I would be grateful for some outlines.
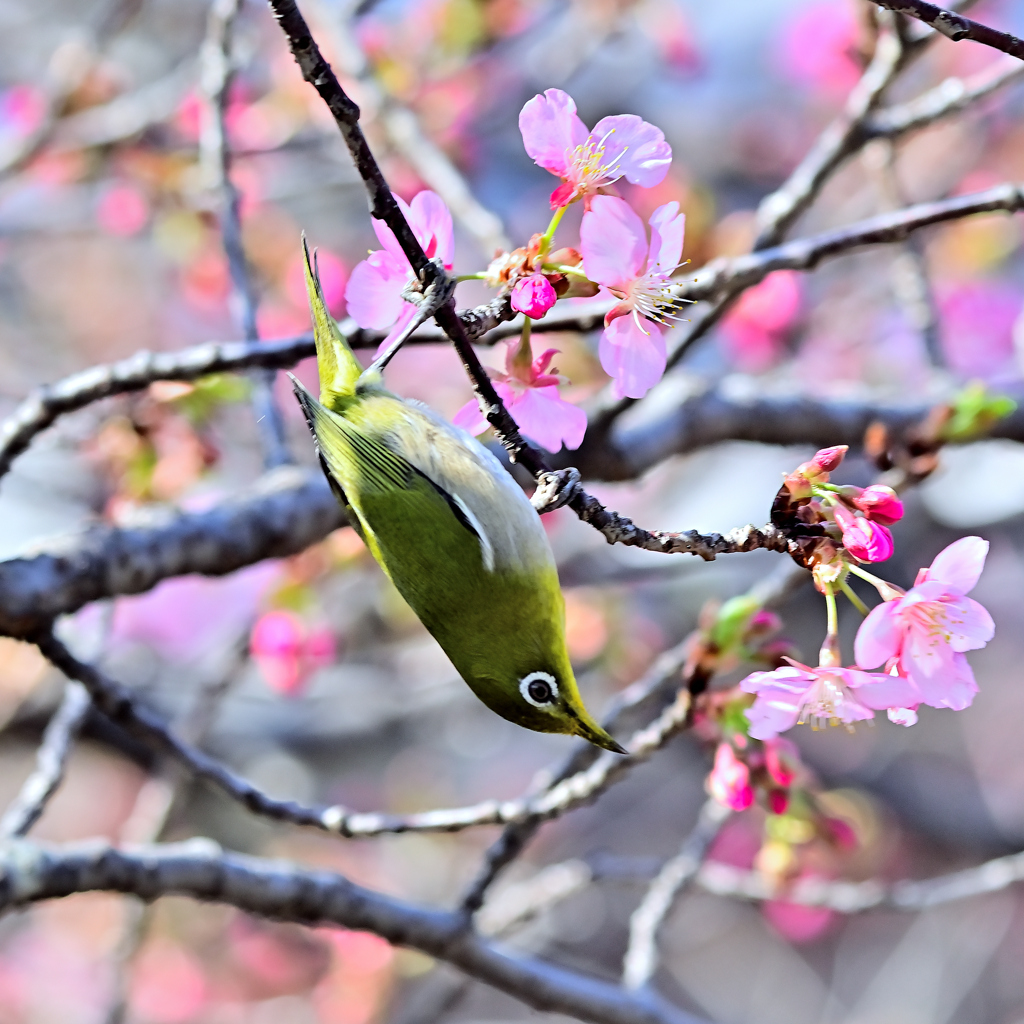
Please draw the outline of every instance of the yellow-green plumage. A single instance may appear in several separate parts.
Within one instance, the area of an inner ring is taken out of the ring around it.
[[[321,383],[319,402],[293,378],[297,396],[312,430],[325,474],[375,558],[480,699],[501,716],[533,730],[576,734],[611,750],[623,749],[591,719],[580,699],[565,645],[563,601],[554,560],[540,519],[519,487],[485,448],[423,405],[399,398],[385,390],[378,373],[364,372],[328,313],[306,250],[306,271]]]

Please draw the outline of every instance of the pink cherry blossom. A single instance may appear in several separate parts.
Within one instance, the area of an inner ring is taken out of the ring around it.
[[[765,766],[772,780],[780,787],[788,788],[794,780],[798,769],[801,764],[798,750],[795,744],[788,740],[780,738],[765,740]]]
[[[735,811],[743,811],[753,803],[754,795],[748,766],[737,758],[731,744],[724,742],[717,747],[713,768],[707,780],[707,788],[710,795],[721,804]]]
[[[495,388],[523,433],[550,451],[557,452],[564,445],[573,450],[582,443],[587,424],[586,412],[561,397],[558,386],[564,379],[547,371],[550,363],[559,350],[549,349],[531,363],[517,357],[518,345],[508,345],[506,356],[506,373],[492,372]],[[473,399],[460,409],[453,418],[453,423],[474,435],[482,432],[488,425],[479,408],[477,401]]]
[[[317,669],[331,664],[335,656],[335,642],[333,634],[324,627],[308,627],[303,620],[291,612],[283,610],[273,610],[262,615],[254,625],[250,639],[250,652],[271,688],[287,697],[299,694],[310,675]]]
[[[577,114],[575,102],[562,90],[550,89],[527,102],[520,113],[519,124],[527,154],[540,166],[563,179],[563,183],[551,194],[551,209],[559,209],[580,198],[588,197],[622,177],[640,187],[651,187],[663,182],[672,159],[671,149],[660,129],[644,121],[637,115],[617,115],[602,118],[590,133]]]
[[[894,546],[891,534],[885,526],[868,518],[856,515],[844,505],[838,503],[833,509],[836,523],[842,531],[842,542],[847,551],[860,561],[871,562],[885,561],[893,554]]]
[[[903,596],[880,604],[870,612],[858,631],[854,649],[858,666],[874,667],[884,663],[908,677],[918,690],[918,699],[898,705],[912,710],[920,701],[934,707],[967,708],[978,688],[964,652],[984,647],[994,634],[994,623],[984,606],[964,595],[974,587],[983,568],[989,543],[977,537],[965,537],[948,546],[937,556],[929,568],[920,570],[914,587]]]
[[[801,302],[800,276],[796,271],[782,270],[767,275],[761,282],[745,291],[723,320],[721,328],[729,347],[731,356],[740,369],[753,373],[763,371],[773,364],[783,351],[785,337],[799,314]]]
[[[755,739],[768,740],[798,724],[809,720],[814,727],[841,722],[845,724],[872,719],[875,710],[913,705],[920,699],[912,684],[903,677],[839,667],[809,667],[794,662],[778,669],[751,673],[740,685],[743,690],[758,695],[755,704],[745,712],[750,724],[749,735]]]
[[[853,501],[854,506],[864,512],[868,518],[887,526],[898,522],[904,514],[903,504],[892,489],[883,485],[870,485],[861,492]]]
[[[661,378],[666,366],[666,349],[663,326],[676,317],[671,298],[671,276],[678,267],[682,250],[685,220],[676,201],[656,208],[649,221],[652,235],[649,247],[641,219],[622,199],[606,196],[595,196],[588,211],[584,213],[581,228],[581,246],[587,278],[604,286],[621,301],[605,315],[605,330],[600,341],[599,354],[602,366],[613,379],[612,390],[615,397],[641,398]]]
[[[373,229],[384,248],[373,252],[353,269],[345,293],[348,312],[360,327],[380,330],[390,328],[390,333],[377,351],[382,351],[407,325],[416,314],[416,306],[402,298],[403,289],[415,280],[414,272],[391,229],[382,221],[373,218]],[[448,271],[452,268],[454,249],[452,216],[443,202],[433,191],[420,191],[408,205],[396,194],[395,198],[429,259],[440,258]]]
[[[538,319],[544,316],[558,298],[554,288],[545,276],[541,274],[532,274],[517,281],[511,293],[511,304],[514,309],[534,319]]]

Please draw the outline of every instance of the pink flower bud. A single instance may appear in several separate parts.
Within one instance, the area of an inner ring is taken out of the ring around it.
[[[335,656],[335,642],[333,634],[324,627],[309,629],[297,615],[285,610],[273,610],[262,615],[253,627],[250,639],[250,652],[270,688],[286,696],[299,696],[313,671],[332,663]]]
[[[788,808],[789,798],[788,793],[782,789],[773,789],[768,792],[767,797],[768,805],[771,813],[778,815],[784,814]]]
[[[513,308],[531,318],[536,319],[542,318],[555,302],[557,298],[556,292],[550,282],[541,274],[533,274],[528,277],[522,278],[515,284],[511,296],[511,304]]]
[[[784,789],[791,785],[796,775],[796,770],[800,763],[799,754],[795,744],[788,740],[776,737],[765,741],[765,766],[772,780],[780,787]]]
[[[876,562],[887,560],[893,554],[894,546],[892,536],[886,527],[866,518],[857,516],[843,505],[837,504],[833,510],[836,522],[842,531],[842,542],[849,554],[861,561]]]
[[[737,758],[730,743],[720,743],[717,749],[713,768],[707,780],[708,791],[715,800],[734,811],[741,811],[752,805],[754,797],[747,765]]]
[[[848,449],[848,445],[840,445],[818,450],[811,461],[811,464],[824,472],[829,473],[835,470],[841,463]]]
[[[902,518],[904,511],[902,503],[893,490],[885,485],[870,485],[858,497],[853,500],[853,504],[864,513],[868,518],[887,526],[896,523]]]

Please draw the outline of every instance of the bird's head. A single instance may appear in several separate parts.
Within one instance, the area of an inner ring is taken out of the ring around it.
[[[592,718],[582,701],[568,657],[563,651],[552,656],[527,643],[502,659],[503,671],[496,672],[493,660],[483,672],[466,673],[467,681],[483,702],[501,716],[519,725],[534,731],[576,735],[602,748],[621,754],[629,752]]]

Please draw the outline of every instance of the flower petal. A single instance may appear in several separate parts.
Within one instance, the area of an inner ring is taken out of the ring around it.
[[[452,423],[456,426],[470,434],[476,436],[484,432],[489,425],[481,411],[477,399],[473,398],[457,411],[452,418]]]
[[[401,292],[409,278],[411,271],[407,262],[399,262],[388,251],[378,250],[355,266],[346,287],[345,295],[348,312],[360,327],[368,329],[384,329],[394,323],[404,306],[410,305],[401,298]]]
[[[648,249],[645,229],[639,217],[625,201],[611,196],[596,195],[592,198],[590,208],[583,216],[580,230],[581,248],[586,276],[600,284],[625,290],[640,275]]]
[[[933,636],[922,630],[915,629],[908,633],[900,659],[901,668],[915,685],[920,694],[920,701],[934,707],[948,707],[958,711],[970,705],[977,688],[973,674],[964,654],[955,652],[945,643],[936,641]]]
[[[603,332],[599,346],[600,361],[606,373],[614,378],[614,389],[619,397],[642,398],[662,377],[666,363],[666,346],[662,327],[646,319],[633,315],[616,318]]]
[[[750,724],[748,731],[752,738],[763,740],[771,739],[795,726],[799,715],[805,690],[794,692],[787,688],[766,686],[761,689],[755,703],[744,712]]]
[[[671,274],[679,265],[684,241],[685,215],[679,213],[679,202],[671,202],[656,209],[650,217],[651,236],[648,261],[646,273]]]
[[[562,398],[556,385],[536,388],[527,388],[510,409],[514,418],[524,433],[552,453],[558,452],[564,443],[567,448],[576,449],[582,442],[587,426],[587,416],[583,410]]]
[[[519,116],[519,126],[527,153],[538,165],[561,177],[566,177],[569,153],[586,140],[588,133],[587,128],[577,115],[575,101],[560,89],[547,89],[543,95],[537,95],[525,104]]]
[[[910,727],[917,723],[918,719],[916,708],[888,708],[887,713],[889,720],[895,724],[901,725],[905,727]]]
[[[883,710],[891,708],[915,706],[921,702],[921,695],[911,681],[907,677],[880,673],[872,673],[851,669],[837,670],[858,701],[867,707],[876,710]]]
[[[950,636],[950,644],[953,650],[958,652],[979,649],[985,646],[994,636],[995,626],[990,614],[979,602],[967,597],[960,598],[946,602],[944,606],[945,624]]]
[[[662,131],[636,115],[626,114],[602,118],[594,128],[591,136],[598,140],[604,140],[604,156],[601,163],[607,166],[617,166],[619,173],[632,183],[647,188],[661,183],[667,174],[672,158],[672,151]]]
[[[414,197],[409,208],[409,221],[428,258],[441,258],[445,267],[450,270],[453,264],[454,252],[454,240],[452,215],[443,200],[433,191],[423,190]]]
[[[927,571],[927,580],[943,582],[962,593],[968,593],[976,584],[984,566],[990,543],[977,536],[968,536],[952,543],[938,554]]]
[[[876,668],[898,653],[902,634],[898,619],[900,601],[889,601],[881,604],[872,609],[861,625],[856,636],[854,649],[856,664],[863,669]]]
[[[389,347],[391,343],[407,326],[414,318],[417,312],[417,307],[403,300],[398,316],[388,333],[376,350],[374,358],[378,357]]]
[[[371,223],[374,231],[384,249],[388,252],[399,262],[403,262],[408,265],[408,259],[398,242],[396,237],[390,227],[382,220],[371,218]],[[407,221],[411,222],[412,215],[410,206],[397,194],[391,193]],[[408,269],[411,273],[411,264]]]

